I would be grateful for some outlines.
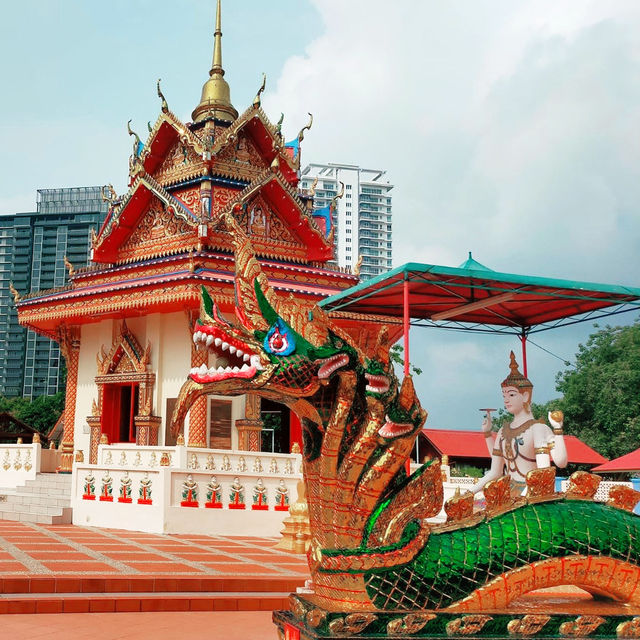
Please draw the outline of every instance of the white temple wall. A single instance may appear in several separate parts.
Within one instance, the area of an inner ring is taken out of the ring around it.
[[[156,388],[154,400],[154,413],[162,417],[159,438],[159,444],[165,444],[165,435],[167,423],[172,417],[166,415],[167,399],[178,397],[180,389],[185,381],[191,368],[191,334],[188,327],[186,315],[182,312],[177,312],[166,314],[155,314],[148,316],[149,324],[149,339],[152,344],[150,368],[156,373]],[[188,416],[185,425],[185,432],[188,427]]]
[[[149,371],[155,372],[156,378],[153,394],[153,414],[162,417],[158,445],[165,445],[166,426],[171,417],[167,415],[167,399],[176,398],[191,368],[191,334],[188,328],[187,319],[183,311],[166,314],[155,313],[145,317],[126,318],[127,326],[143,348],[151,344]],[[78,372],[78,379],[74,431],[74,449],[83,451],[87,460],[90,449],[89,427],[86,418],[91,415],[93,401],[98,402],[98,388],[95,382],[97,371],[96,357],[103,345],[108,354],[122,320],[115,319],[82,325]],[[231,400],[232,410],[231,449],[237,449],[239,442],[235,421],[244,418],[246,399],[244,395],[231,398],[224,396],[209,396],[216,399]],[[185,437],[188,442],[188,414],[185,423]],[[210,420],[210,401],[207,405],[207,425]],[[207,433],[207,443],[209,446],[209,433]]]
[[[98,390],[95,380],[97,373],[97,363],[96,356],[103,344],[107,352],[111,348],[113,320],[105,320],[98,323],[82,325],[78,366],[78,375],[74,427],[74,449],[83,451],[88,460],[90,439],[89,428],[86,418],[91,415],[93,401],[98,402]]]

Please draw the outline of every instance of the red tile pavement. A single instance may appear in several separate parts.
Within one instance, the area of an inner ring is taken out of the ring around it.
[[[153,534],[109,529],[97,529],[67,525],[43,525],[0,520],[0,579],[28,575],[55,576],[123,576],[170,575],[192,577],[246,575],[272,577],[295,577],[302,583],[309,573],[305,558],[274,549],[277,540],[273,538],[210,536],[202,534],[176,535]]]
[[[44,613],[40,615],[17,615],[7,616],[2,619],[2,631],[8,638],[36,640],[96,640],[171,640],[186,636],[191,640],[277,640],[276,628],[271,621],[271,611],[250,612],[244,611],[220,612],[144,612],[128,613],[122,607],[119,613],[71,613],[61,616]]]
[[[2,637],[12,630],[14,638],[38,638],[42,630],[47,631],[47,638],[61,638],[64,629],[73,629],[73,638],[152,638],[176,637],[184,631],[184,626],[154,626],[159,620],[174,621],[168,611],[180,611],[191,620],[195,611],[209,617],[193,620],[209,620],[189,634],[190,639],[201,637],[218,638],[212,627],[213,612],[244,611],[269,611],[288,607],[288,594],[303,584],[309,574],[305,558],[274,549],[276,539],[251,537],[233,538],[224,536],[143,534],[118,530],[106,530],[66,525],[56,526],[0,521],[0,614],[14,614],[2,618]],[[117,611],[119,616],[107,618],[105,635],[96,635],[96,623],[87,624],[87,636],[69,617],[107,615]],[[249,634],[237,636],[257,640],[276,637],[275,629],[266,615],[264,635],[256,635],[253,625]],[[40,623],[51,614],[61,614],[66,623],[59,627]],[[137,621],[128,623],[122,616],[146,616],[144,630],[155,629],[146,636]],[[17,625],[23,614],[36,614],[34,622],[19,622],[24,626],[14,631],[5,621]],[[161,612],[152,623],[146,612]],[[225,622],[223,638],[233,638]]]

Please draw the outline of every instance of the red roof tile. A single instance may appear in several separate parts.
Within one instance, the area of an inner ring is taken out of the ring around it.
[[[427,438],[440,454],[445,454],[452,458],[490,458],[483,434],[479,431],[432,429],[423,429],[422,433]],[[607,460],[596,451],[574,436],[568,435],[564,437],[570,464],[601,464]],[[635,468],[640,469],[640,448],[637,453],[638,466]]]

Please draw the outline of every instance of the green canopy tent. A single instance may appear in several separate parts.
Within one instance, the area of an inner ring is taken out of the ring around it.
[[[404,335],[405,375],[409,372],[409,326],[435,327],[472,332],[485,332],[517,335],[522,343],[524,375],[527,375],[526,346],[527,337],[531,334],[577,323],[594,320],[640,309],[640,288],[495,272],[469,257],[459,268],[417,263],[408,263],[343,291],[322,301],[320,305],[326,312],[344,312],[402,318]]]

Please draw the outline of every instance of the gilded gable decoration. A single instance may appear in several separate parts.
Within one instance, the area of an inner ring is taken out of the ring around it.
[[[98,355],[98,371],[100,375],[104,375],[118,373],[146,373],[148,365],[150,361],[150,352],[151,346],[148,342],[146,349],[143,350],[140,344],[126,324],[124,320],[121,325],[117,336],[108,354],[104,356],[104,346],[101,350],[102,355]]]

